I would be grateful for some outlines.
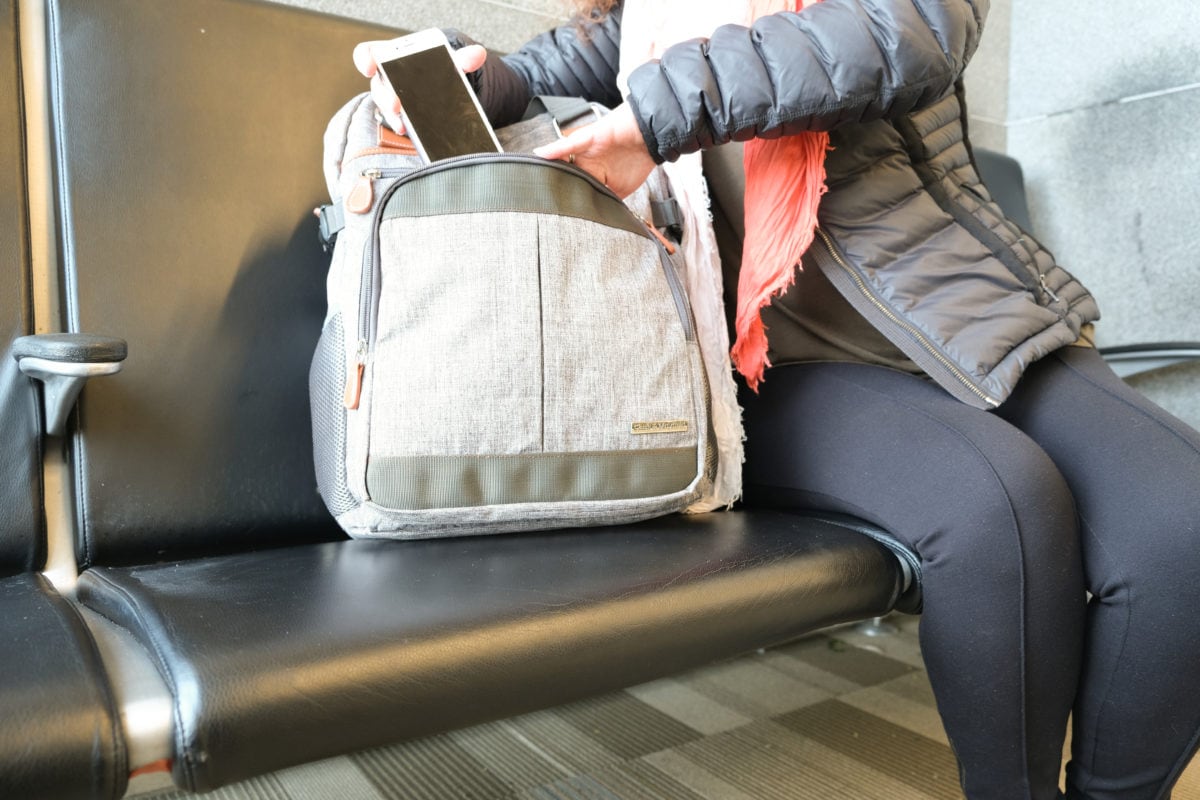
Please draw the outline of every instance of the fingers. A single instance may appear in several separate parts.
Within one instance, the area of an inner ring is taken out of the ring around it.
[[[577,158],[587,152],[593,146],[593,135],[589,128],[585,127],[577,130],[568,135],[555,141],[534,149],[533,154],[552,160],[565,160],[574,161],[573,156]]]
[[[389,126],[397,133],[404,133],[405,127],[400,113],[401,103],[392,88],[382,76],[379,69],[379,54],[385,50],[391,42],[380,40],[361,42],[354,48],[352,56],[355,67],[361,74],[370,79],[370,90],[373,100]],[[453,58],[458,68],[464,72],[472,72],[481,68],[486,61],[487,53],[481,45],[470,45],[453,52]]]
[[[375,45],[383,43],[376,41],[368,41],[357,44],[353,51],[353,61],[357,70],[366,77],[371,78],[377,73],[377,63],[374,56],[373,49]]]
[[[364,77],[371,78],[377,74],[379,61],[377,53],[390,43],[382,40],[362,42],[355,46],[352,56],[355,67]],[[481,68],[486,61],[487,51],[481,45],[473,44],[452,52],[453,58],[457,66],[464,72],[473,72]]]
[[[405,126],[400,114],[401,102],[390,86],[380,75],[376,74],[371,78],[370,89],[372,99],[390,128],[397,133],[402,135],[405,131]]]
[[[399,99],[379,71],[376,53],[388,43],[384,41],[368,41],[358,44],[353,51],[353,61],[357,70],[366,77],[370,78],[370,91],[372,99],[387,123],[396,133],[404,133],[405,129],[400,113],[401,104]]]

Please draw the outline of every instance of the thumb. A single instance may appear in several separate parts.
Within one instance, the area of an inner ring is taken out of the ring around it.
[[[454,52],[453,57],[459,69],[466,73],[474,72],[482,67],[486,60],[487,56],[487,51],[481,45],[473,44],[464,47]]]
[[[551,143],[534,148],[533,154],[547,159],[554,160],[564,159],[569,155],[574,152],[574,148],[564,139],[560,139]]]

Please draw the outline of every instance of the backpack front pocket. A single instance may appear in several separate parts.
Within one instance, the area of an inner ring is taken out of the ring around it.
[[[672,267],[654,238],[611,192],[575,171],[543,160],[500,156],[443,166],[401,180],[396,194],[385,200],[377,224],[378,236],[364,265],[365,302],[360,330],[368,350],[365,412],[370,456],[363,465],[368,500],[382,509],[411,510],[640,500],[685,492],[697,479],[707,422],[694,357],[690,314]]]

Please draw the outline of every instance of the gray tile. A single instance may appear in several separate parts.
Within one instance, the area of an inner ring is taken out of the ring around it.
[[[701,765],[689,760],[676,751],[668,750],[646,756],[644,760],[683,785],[694,791],[702,797],[723,800],[759,800],[732,784],[715,776]]]
[[[1081,278],[1098,299],[1104,318],[1096,330],[1101,345],[1160,340],[1200,340],[1200,225],[1200,153],[1196,132],[1200,125],[1200,92],[1196,91],[1074,113],[1009,128],[1008,150],[1024,167],[1035,232],[1065,267]]]
[[[827,672],[841,677],[860,686],[870,686],[885,682],[910,673],[914,667],[881,654],[865,650],[849,645],[841,639],[821,636],[804,639],[796,643],[779,648],[775,651],[798,659]]]
[[[290,800],[325,800],[336,796],[341,800],[382,800],[383,797],[363,772],[358,769],[350,758],[343,757],[305,765],[276,773]]]
[[[927,738],[907,729],[836,700],[832,700],[778,717],[776,723],[906,784],[915,789],[946,800],[954,800],[961,796],[957,783],[957,763],[948,745]]]
[[[762,718],[822,701],[830,697],[828,692],[793,678],[765,664],[757,657],[749,657],[708,667],[688,674],[680,678],[684,685],[723,706],[752,719]]]
[[[624,759],[632,759],[694,740],[702,734],[626,692],[620,692],[592,699],[581,701],[559,709],[558,714],[581,732],[602,744],[606,749]]]
[[[750,717],[741,714],[705,696],[674,678],[670,678],[627,689],[628,693],[695,730],[708,735],[738,727],[751,721]]]
[[[436,736],[425,739],[415,740],[398,745],[354,754],[349,759],[371,781],[386,800],[436,800],[447,797],[478,798],[504,798],[514,796],[510,786],[484,767],[477,759],[448,736]]]
[[[536,746],[532,747],[505,722],[500,721],[453,732],[447,735],[487,769],[515,791],[521,791],[560,779],[570,772],[543,755]]]
[[[502,722],[509,732],[542,757],[566,773],[588,771],[620,762],[620,758],[595,739],[583,733],[560,715],[557,708],[521,716]]]
[[[779,800],[828,800],[832,798],[853,798],[857,800],[928,800],[932,795],[823,743],[772,721],[760,721],[737,730],[712,737],[675,749],[679,756],[690,761],[719,781],[733,786],[755,798],[775,798]]]
[[[560,780],[531,790],[521,796],[522,800],[705,800],[701,796],[676,779],[650,763],[634,761],[595,770]]]
[[[1200,39],[1196,36],[1195,5],[1191,0],[1133,0],[1123,3],[1080,3],[1075,0],[1041,0],[1016,4],[1011,21],[1011,79],[1007,118],[1015,120],[1094,105],[1124,97],[1200,82]]]

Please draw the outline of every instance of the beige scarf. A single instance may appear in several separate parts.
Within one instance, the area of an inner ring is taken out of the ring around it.
[[[794,282],[794,268],[814,237],[817,201],[824,190],[824,154],[829,142],[826,133],[804,134],[772,140],[755,140],[746,143],[746,236],[738,290],[737,341],[732,350],[732,358],[751,386],[756,388],[768,363],[765,331],[760,318],[760,309]],[[698,152],[664,165],[685,216],[683,250],[687,267],[687,284],[700,335],[700,343],[710,381],[720,461],[714,493],[690,510],[701,511],[728,505],[740,496],[744,433],[732,375],[731,352],[724,313],[721,269],[712,225],[708,193]],[[747,24],[766,14],[803,8],[803,0],[628,0],[623,5],[620,71],[618,82],[623,95],[628,94],[628,75],[647,60],[658,58],[669,46],[688,39],[709,37],[716,28],[728,23]]]

